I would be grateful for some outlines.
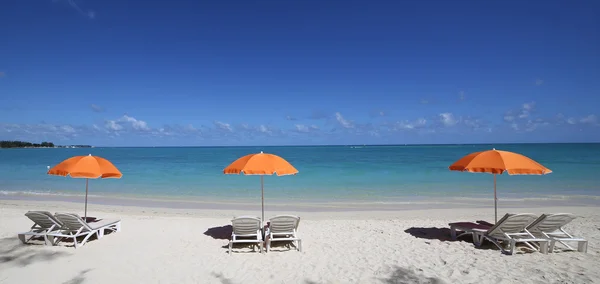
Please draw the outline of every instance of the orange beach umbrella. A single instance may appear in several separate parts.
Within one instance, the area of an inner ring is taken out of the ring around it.
[[[90,178],[94,179],[99,178],[121,178],[122,174],[111,162],[101,157],[89,155],[87,156],[75,156],[65,160],[52,168],[46,174],[52,175],[65,176],[69,175],[73,178],[86,178],[86,183],[85,211],[84,220],[87,216],[88,182]]]
[[[261,151],[260,153],[243,156],[232,163],[223,170],[224,174],[238,174],[242,173],[246,175],[261,175],[261,188],[262,210],[262,219],[264,222],[264,175],[271,175],[276,174],[277,176],[290,175],[294,175],[298,173],[297,169],[284,159],[276,155],[264,153]]]
[[[494,190],[495,220],[497,223],[497,205],[496,182],[496,175],[506,172],[510,175],[540,175],[552,173],[552,171],[535,161],[523,155],[511,152],[497,150],[493,149],[469,154],[460,159],[448,167],[452,171],[463,171],[477,173],[489,173],[494,174]]]

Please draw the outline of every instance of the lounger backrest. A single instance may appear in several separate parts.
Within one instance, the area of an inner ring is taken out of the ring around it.
[[[61,225],[61,222],[55,219],[49,212],[45,211],[30,211],[24,214],[26,216],[35,223],[42,228],[47,229],[51,228],[53,226],[57,225]]]
[[[56,213],[55,216],[58,220],[62,222],[63,224],[64,229],[66,229],[76,231],[82,228],[82,227],[88,230],[89,231],[91,231],[91,229],[83,220],[79,215],[71,213]]]
[[[295,216],[291,215],[281,215],[270,218],[270,222],[269,227],[270,231],[274,233],[279,233],[292,232],[297,229],[300,221],[300,217]]]
[[[507,214],[499,221],[495,225],[489,229],[487,234],[491,236],[498,235],[509,234],[513,234],[521,232],[533,221],[535,220],[537,216],[533,214],[527,213],[521,214]]]
[[[237,235],[249,235],[256,234],[258,230],[259,230],[261,226],[261,222],[260,218],[254,217],[243,216],[239,217],[233,219],[232,221],[233,233]]]
[[[558,231],[562,227],[566,225],[576,218],[576,216],[572,214],[566,213],[560,213],[556,214],[544,214],[541,216],[527,227],[527,230],[533,233],[536,232],[546,232],[548,233]]]

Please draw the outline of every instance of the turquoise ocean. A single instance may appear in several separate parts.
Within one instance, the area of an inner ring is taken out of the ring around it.
[[[299,174],[292,176],[265,176],[265,200],[292,203],[381,203],[480,199],[493,200],[493,178],[492,174],[456,172],[449,171],[448,166],[463,156],[472,152],[495,148],[524,154],[551,169],[553,173],[541,176],[519,176],[499,175],[497,182],[499,200],[538,198],[562,200],[575,196],[584,200],[598,200],[600,195],[600,144],[499,144],[492,145],[313,146],[257,147],[166,147],[144,148],[100,148],[0,149],[0,199],[19,199],[53,197],[76,197],[85,195],[85,180],[46,175],[47,167],[52,166],[71,156],[92,154],[109,159],[124,173],[121,179],[90,179],[90,202],[99,197],[132,199],[177,200],[208,202],[255,202],[260,199],[260,180],[259,176],[223,175],[223,168],[241,156],[262,151],[282,156],[299,170]]]

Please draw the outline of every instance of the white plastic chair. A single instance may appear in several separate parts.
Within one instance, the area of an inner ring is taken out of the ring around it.
[[[284,241],[289,242],[299,251],[303,250],[302,249],[302,240],[298,235],[297,231],[300,221],[300,217],[292,215],[279,215],[269,219],[269,225],[267,230],[266,251],[269,252],[272,242],[280,242]]]
[[[233,219],[232,222],[232,234],[231,239],[229,243],[229,249],[228,253],[231,255],[234,243],[244,243],[252,245],[253,250],[255,246],[259,246],[259,253],[262,253],[263,247],[262,235],[261,230],[262,223],[261,219],[257,217],[245,216],[241,216]]]
[[[74,247],[76,248],[85,244],[91,236],[96,235],[99,240],[104,236],[105,229],[106,230],[117,232],[121,230],[121,220],[101,220],[97,222],[86,223],[79,215],[70,213],[56,213],[55,217],[64,224],[60,230],[48,233],[47,236],[53,245],[56,245],[66,238],[72,239],[74,243]],[[84,236],[84,239],[79,243],[76,238]]]
[[[478,247],[482,246],[483,241],[487,239],[499,248],[503,253],[512,255],[517,243],[523,243],[531,249],[540,252],[544,254],[548,254],[548,244],[550,240],[546,238],[539,238],[532,235],[524,229],[536,219],[536,215],[527,213],[521,214],[507,214],[494,225],[490,227],[481,224],[467,223],[451,223],[450,226],[452,239],[456,239],[456,231],[465,231],[460,235],[468,234],[472,234],[474,244]],[[507,248],[503,247],[499,241],[505,242],[508,244]],[[532,245],[531,242],[535,242],[539,243],[538,247]]]
[[[44,243],[48,244],[47,234],[52,231],[60,229],[62,227],[62,223],[53,216],[50,212],[44,211],[29,211],[25,214],[31,221],[35,222],[28,232],[19,233],[18,237],[24,245],[30,241],[30,240],[36,237],[44,237]],[[31,236],[28,239],[27,236]]]
[[[576,218],[575,215],[568,213],[558,213],[556,214],[543,214],[526,228],[526,231],[535,236],[537,236],[550,239],[549,251],[553,253],[557,241],[567,248],[567,250],[577,251],[585,253],[587,252],[587,247],[588,241],[582,238],[572,236],[562,228]],[[578,242],[578,248],[574,249],[565,242]]]

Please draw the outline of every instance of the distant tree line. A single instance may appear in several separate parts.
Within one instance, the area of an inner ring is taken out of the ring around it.
[[[37,147],[46,147],[51,148],[55,147],[54,143],[50,142],[34,143],[22,141],[0,141],[0,148],[16,148]]]

